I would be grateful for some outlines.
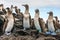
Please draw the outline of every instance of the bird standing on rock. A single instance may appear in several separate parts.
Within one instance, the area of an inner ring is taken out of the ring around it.
[[[43,33],[47,32],[47,29],[44,21],[43,18],[39,18],[39,22],[42,30],[42,32],[45,32]]]
[[[7,24],[5,31],[6,36],[7,35],[10,35],[11,34],[11,30],[12,30],[14,23],[14,19],[11,11],[8,7],[7,9],[7,13],[6,16],[8,21]]]
[[[17,15],[17,14],[16,9],[17,11],[17,6],[15,7],[14,8],[12,4],[11,6],[11,10],[14,17]]]
[[[23,19],[23,24],[24,30],[31,28],[30,27],[30,16],[29,11],[29,7],[26,3],[25,5],[21,5],[25,7],[25,12],[23,16],[24,16]]]
[[[47,23],[48,27],[48,32],[45,33],[47,34],[56,35],[55,30],[54,24],[53,21],[53,12],[50,12],[48,13],[49,15],[47,22],[49,23]]]
[[[41,30],[42,32],[41,27],[39,23],[39,10],[37,8],[35,11],[34,22],[35,27],[39,32],[40,34]]]
[[[56,32],[60,32],[60,26],[59,21],[57,16],[53,17],[55,18],[55,24]]]
[[[3,32],[3,30],[5,22],[5,14],[4,16],[5,12],[6,14],[3,4],[0,4],[0,32],[1,32],[0,36]]]

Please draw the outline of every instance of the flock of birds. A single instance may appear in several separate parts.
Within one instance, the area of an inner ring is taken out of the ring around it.
[[[13,5],[11,5],[11,8],[8,7],[4,9],[4,8],[3,4],[0,4],[0,34],[3,35],[4,34],[8,36],[9,35],[12,33],[19,31],[21,31],[22,28],[22,31],[24,31],[24,32],[28,30],[36,30],[39,32],[37,33],[44,33],[46,35],[54,35],[54,36],[58,34],[59,32],[60,34],[60,24],[57,16],[53,16],[53,12],[51,11],[48,13],[49,15],[47,20],[46,23],[44,22],[43,18],[40,18],[39,15],[39,9],[37,9],[35,10],[35,14],[34,18],[31,18],[31,16],[29,12],[29,8],[28,4],[23,5],[21,5],[25,7],[25,10],[24,15],[21,11],[20,13],[21,10],[16,7],[18,6],[13,7]],[[56,20],[53,19],[54,17],[55,19]],[[33,31],[33,32],[34,32],[35,31]],[[28,33],[28,32],[27,31],[27,33]],[[22,33],[22,32],[21,32],[21,33]]]

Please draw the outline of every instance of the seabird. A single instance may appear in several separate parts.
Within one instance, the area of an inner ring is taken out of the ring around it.
[[[1,21],[0,19],[1,23],[0,21],[1,25],[0,23],[1,26],[3,21],[3,26],[1,27],[3,28],[5,21],[5,15],[4,15],[6,12],[4,8],[3,4],[0,4],[0,17]],[[4,29],[2,29],[2,30],[3,30]]]
[[[11,10],[14,17],[15,15],[16,17],[17,13],[16,11],[17,7],[13,7],[13,5],[11,5]]]
[[[36,29],[34,23],[34,18],[32,18],[31,21],[31,29]]]
[[[41,27],[39,23],[39,10],[37,8],[35,11],[34,22],[35,27],[39,32],[40,34],[41,30],[42,32]]]
[[[25,12],[23,16],[24,16],[23,19],[23,24],[24,30],[31,28],[30,27],[30,16],[29,11],[29,7],[26,3],[25,5],[21,5],[25,7]]]
[[[23,15],[20,9],[18,9],[18,12],[15,18],[15,22],[16,24],[15,25],[19,28],[23,28]]]
[[[60,32],[60,26],[59,21],[57,16],[54,16],[55,20],[55,24],[56,32]]]
[[[43,33],[47,32],[47,29],[44,21],[43,18],[39,18],[39,22],[42,30],[42,32],[45,32]]]
[[[7,24],[5,31],[6,36],[7,35],[10,35],[11,33],[12,28],[13,30],[14,20],[11,10],[8,8],[7,7],[7,12],[6,16],[8,21]]]
[[[48,32],[45,33],[47,34],[56,35],[55,30],[54,24],[53,21],[53,12],[51,11],[48,13],[49,15],[47,22],[49,23],[47,23],[48,27]]]

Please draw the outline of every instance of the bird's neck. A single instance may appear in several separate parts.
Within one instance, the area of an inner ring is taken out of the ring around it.
[[[53,16],[49,16],[48,19],[52,19],[53,21]]]
[[[0,11],[2,11],[2,8],[0,8]]]
[[[25,14],[29,14],[29,8],[27,9],[25,9]]]
[[[55,20],[58,21],[58,19]]]
[[[35,13],[35,17],[39,17],[39,13]]]

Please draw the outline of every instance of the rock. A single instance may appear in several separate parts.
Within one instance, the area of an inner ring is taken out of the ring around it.
[[[56,38],[54,37],[39,37],[39,38],[35,40],[56,40]]]
[[[6,37],[1,40],[9,40],[9,38],[6,38]]]
[[[12,37],[10,38],[8,39],[10,40],[16,40],[16,37]]]

